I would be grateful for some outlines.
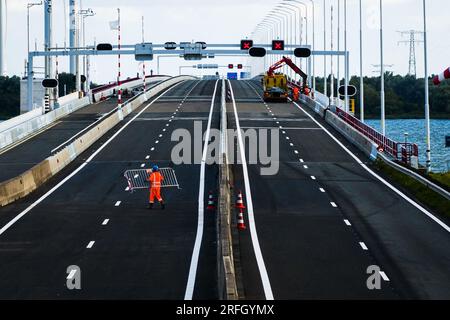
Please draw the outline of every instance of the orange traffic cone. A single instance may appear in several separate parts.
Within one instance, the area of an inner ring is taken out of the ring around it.
[[[238,215],[237,228],[240,230],[246,230],[246,228],[244,220],[243,212],[241,209]]]
[[[236,204],[236,208],[241,209],[245,209],[245,207],[243,203],[243,198],[242,193],[243,192],[239,191],[238,198]]]
[[[209,194],[208,203],[207,210],[215,210],[215,205],[212,193],[212,191],[210,191]]]

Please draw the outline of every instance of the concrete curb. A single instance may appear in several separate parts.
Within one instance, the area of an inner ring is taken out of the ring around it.
[[[233,253],[231,229],[231,191],[230,168],[227,161],[227,137],[226,133],[227,127],[227,118],[225,96],[225,83],[223,79],[222,84],[221,109],[221,161],[219,167],[219,195],[218,208],[217,231],[217,238],[218,252],[217,256],[219,299],[223,300],[238,300],[238,294]]]
[[[56,153],[22,174],[16,177],[0,183],[0,206],[4,206],[26,196],[35,190],[59,172],[80,155],[107,132],[118,124],[124,119],[120,117],[119,110],[104,119],[81,136]],[[193,79],[193,77],[183,76],[181,77],[175,77],[168,80],[147,91],[147,99],[143,93],[122,107],[121,111],[124,117],[128,115],[149,99],[171,86],[182,81]]]

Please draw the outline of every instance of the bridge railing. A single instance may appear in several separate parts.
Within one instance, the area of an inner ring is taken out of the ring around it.
[[[336,115],[346,123],[378,145],[378,148],[383,150],[386,153],[393,157],[394,159],[399,160],[410,165],[412,156],[418,157],[418,148],[417,144],[405,143],[399,143],[387,137],[370,126],[364,123],[352,115],[346,112],[342,109],[336,106]],[[328,107],[330,104],[330,99],[319,92],[315,92],[315,99],[319,101],[324,107]],[[298,86],[298,83],[289,81],[290,86]]]
[[[336,107],[336,114],[344,121],[352,127],[364,135],[377,144],[379,148],[383,149],[384,152],[405,163],[410,163],[411,159],[411,156],[418,156],[418,147],[416,144],[404,143],[399,143],[387,137],[373,128],[362,122],[357,118],[338,107]]]

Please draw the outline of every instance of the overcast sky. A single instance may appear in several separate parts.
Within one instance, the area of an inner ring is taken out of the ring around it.
[[[280,1],[268,0],[229,0],[223,1],[207,0],[82,0],[83,9],[92,8],[97,15],[86,19],[86,43],[103,42],[117,43],[117,32],[109,30],[109,21],[117,19],[117,8],[121,7],[122,31],[123,44],[133,44],[141,42],[141,16],[145,17],[145,38],[146,42],[161,43],[168,41],[204,41],[208,43],[239,43],[240,39],[250,35],[257,23]],[[397,45],[402,36],[396,31],[412,30],[422,30],[422,0],[384,0],[385,56],[385,63],[394,65],[390,69],[395,73],[406,74],[408,70],[409,46]],[[429,51],[430,73],[439,73],[450,66],[450,21],[447,16],[450,11],[450,0],[427,0],[428,11]],[[23,75],[27,47],[26,4],[32,0],[6,0],[8,8],[7,19],[8,34],[6,42],[6,67],[9,75]],[[364,71],[366,75],[374,75],[372,64],[379,64],[379,59],[378,0],[363,0],[364,54]],[[357,74],[359,70],[359,0],[348,0],[348,46],[351,57],[351,74]],[[116,79],[116,57],[95,57],[93,61],[93,81],[103,83]],[[68,0],[54,0],[54,43],[63,46],[68,39],[64,3],[68,6]],[[31,7],[31,40],[33,49],[35,40],[39,50],[43,50],[43,6]],[[316,0],[316,49],[323,49],[323,0]],[[195,63],[175,58],[161,58],[161,74],[177,74],[179,65],[191,65]],[[123,76],[133,76],[140,69],[133,56],[123,58]],[[247,58],[222,58],[203,60],[203,63],[217,63],[221,65],[231,63],[247,63]],[[423,76],[423,45],[417,45],[417,64],[418,76]],[[338,0],[327,0],[327,20],[330,16],[330,4],[334,4],[336,13]],[[59,60],[60,72],[68,69],[67,57]],[[318,57],[316,69],[320,75],[323,71],[323,61]],[[330,23],[327,21],[328,36],[327,47],[330,47]],[[156,70],[156,59],[146,68]],[[335,27],[337,28],[337,16],[335,16]],[[44,64],[41,59],[36,65]]]

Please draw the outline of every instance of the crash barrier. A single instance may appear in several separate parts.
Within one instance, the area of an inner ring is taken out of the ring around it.
[[[42,114],[42,108],[35,109],[25,114],[31,113],[36,116],[32,118],[31,117],[5,130],[0,132],[0,152],[14,144],[45,128],[57,120],[89,104],[89,100],[87,96],[80,99],[70,100],[56,109],[45,114]]]
[[[149,177],[152,171],[149,169],[132,169],[125,171],[124,176],[127,181],[128,185],[129,191],[132,192],[137,189],[150,189]],[[165,188],[170,187],[177,187],[179,190],[180,188],[174,169],[170,168],[159,168],[158,170],[164,179],[161,182],[161,187]]]
[[[218,216],[216,220],[217,226],[217,269],[219,296],[220,300],[238,300],[238,295],[237,284],[235,271],[233,250],[231,228],[231,177],[230,168],[227,162],[227,138],[226,140],[227,120],[225,87],[225,83],[222,79],[221,114],[221,120],[220,124],[221,134],[221,142],[219,172],[219,179]]]
[[[20,175],[4,182],[0,183],[0,206],[6,205],[29,194],[59,172],[100,138],[107,132],[121,122],[125,116],[132,112],[150,98],[173,85],[182,81],[190,80],[196,78],[188,76],[181,76],[172,78],[163,82],[143,93],[125,105],[121,109],[115,108],[116,112],[111,114],[89,130],[66,145],[60,150],[32,168]]]
[[[302,103],[310,108],[323,117],[325,121],[335,128],[339,132],[348,140],[362,151],[366,155],[371,159],[375,160],[377,156],[377,145],[367,137],[360,133],[349,125],[323,105],[307,96],[301,95],[300,99]]]
[[[382,151],[389,155],[395,159],[403,162],[406,164],[413,164],[418,162],[418,147],[416,144],[404,143],[400,143],[388,138],[352,115],[346,112],[342,109],[334,105],[330,105],[330,101],[328,97],[316,91],[315,96],[315,100],[312,99],[303,95],[301,101],[323,117],[326,118],[326,114],[334,114],[345,123],[375,144],[378,150]],[[373,158],[374,154],[371,153],[370,157]]]
[[[414,179],[424,185],[428,188],[439,194],[448,200],[450,200],[450,192],[447,191],[441,187],[422,176],[413,171],[398,164],[391,160],[383,154],[379,152],[378,157],[378,158],[382,160],[382,161],[394,169],[399,171]]]
[[[366,124],[362,122],[358,119],[352,115],[347,113],[343,110],[337,107],[336,108],[336,115],[346,123],[371,140],[378,145],[378,147],[383,149],[383,153],[384,152],[390,155],[397,160],[401,160],[405,163],[410,163],[412,157],[418,157],[418,146],[415,144],[399,143],[385,136]]]
[[[91,90],[93,102],[97,102],[103,99],[105,99],[114,95],[118,92],[119,87],[116,81],[112,83],[108,84],[95,88]],[[122,90],[127,89],[131,90],[135,88],[143,86],[143,79],[139,77],[133,78],[121,81],[121,86]],[[171,78],[168,76],[146,76],[146,79],[148,79],[148,84],[159,81],[165,80]]]

